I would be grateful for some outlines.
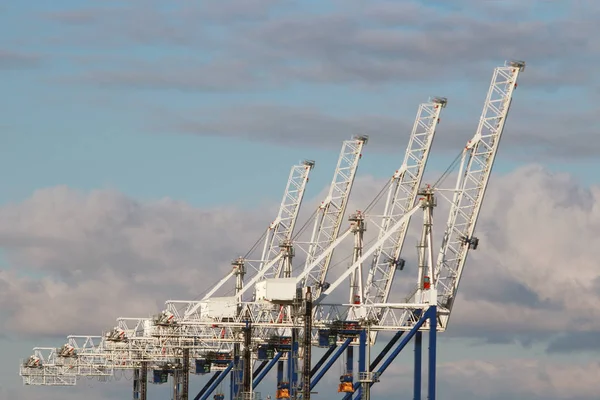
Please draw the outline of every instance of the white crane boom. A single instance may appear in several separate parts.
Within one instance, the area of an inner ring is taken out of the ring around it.
[[[309,173],[314,166],[314,161],[305,161],[300,165],[292,167],[284,195],[279,210],[278,216],[269,227],[265,241],[259,270],[262,270],[267,263],[279,255],[280,251],[280,244],[291,239],[294,228],[309,177]],[[268,273],[264,278],[269,278]]]
[[[500,67],[495,68],[490,86],[476,133],[463,150],[461,162],[448,219],[434,273],[433,281],[438,291],[438,304],[441,308],[440,323],[446,327],[457,291],[464,266],[470,248],[476,249],[479,240],[473,236],[474,231],[481,206],[511,103],[513,92],[516,87],[519,74],[525,67],[525,61],[511,61]]]
[[[433,98],[430,102],[420,104],[402,165],[391,178],[386,203],[379,230],[378,239],[382,238],[386,233],[415,203],[434,137],[442,108],[446,106],[447,102],[446,98]],[[405,224],[399,228],[396,235],[389,236],[375,251],[368,274],[365,290],[364,304],[385,303],[388,299],[397,267],[402,268],[404,261],[399,258],[406,235],[410,220],[407,220]]]
[[[314,161],[306,160],[299,164],[292,166],[286,187],[276,219],[269,226],[266,232],[259,271],[263,269],[266,265],[272,265],[271,261],[279,255],[279,246],[280,242],[290,239],[296,222],[305,191],[306,185],[308,181],[310,172],[315,165]],[[202,300],[189,309],[185,316],[191,315],[201,306],[201,302],[209,298],[229,280],[232,276],[236,275],[235,267],[205,295]]]
[[[333,179],[327,197],[320,205],[316,216],[305,266],[306,276],[303,286],[312,288],[313,298],[317,298],[321,293],[333,252],[329,252],[320,262],[318,266],[308,271],[307,269],[319,255],[335,241],[338,235],[361,156],[363,146],[368,142],[368,136],[356,136],[351,140],[344,141]]]

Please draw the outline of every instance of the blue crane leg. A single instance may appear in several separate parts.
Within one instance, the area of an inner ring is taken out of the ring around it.
[[[434,320],[436,319],[436,307],[430,307],[415,325],[401,341],[396,348],[388,357],[383,364],[377,371],[381,376],[397,356],[404,348],[408,342],[412,339],[424,323],[430,318]],[[352,397],[352,393],[347,393],[343,398],[343,400],[350,400]],[[356,391],[360,386],[360,382],[356,382],[354,385]]]
[[[421,363],[422,359],[422,332],[418,331],[415,336],[415,343],[414,366],[414,400],[421,400],[421,379],[422,367]]]
[[[310,374],[311,378],[312,378],[319,369],[325,362],[329,357],[335,350],[337,347],[337,345],[331,345],[326,352],[313,367]]]
[[[221,375],[222,371],[218,371],[213,374],[213,375],[200,391],[194,399],[195,400],[199,400],[200,398],[206,391],[217,378]]]
[[[204,394],[196,396],[195,400],[207,400],[208,398],[212,393],[228,374],[231,370],[232,369],[234,364],[232,360],[229,364],[225,370],[221,372],[221,373]]]
[[[254,379],[252,386],[254,390],[266,376],[270,371],[275,364],[276,364],[283,354],[282,352],[278,352],[262,371],[260,371],[258,376]]]
[[[429,360],[428,367],[429,371],[428,382],[428,394],[429,400],[435,400],[436,394],[436,361],[437,339],[437,325],[436,306],[432,306],[434,307],[429,308],[428,312],[433,313],[433,316],[430,315],[429,345]]]
[[[353,338],[348,338],[337,350],[332,357],[318,374],[311,380],[310,389],[312,390],[336,361],[344,351],[350,344]]]

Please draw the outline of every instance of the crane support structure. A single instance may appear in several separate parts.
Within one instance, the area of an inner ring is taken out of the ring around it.
[[[295,240],[294,228],[307,180],[315,162],[309,161],[293,167],[277,217],[248,254],[235,260],[233,270],[199,301],[167,301],[167,310],[152,318],[119,318],[114,329],[99,336],[70,336],[61,348],[34,348],[34,354],[20,364],[20,374],[25,385],[73,386],[83,376],[106,381],[118,370],[134,370],[134,398],[144,400],[147,392],[147,374],[156,384],[166,383],[172,375],[174,400],[186,400],[189,396],[189,371],[204,375],[219,370],[193,399],[207,400],[219,386],[215,399],[223,400],[222,381],[229,375],[231,379],[230,396],[256,400],[261,395],[254,389],[277,364],[277,398],[310,400],[312,390],[344,352],[354,353],[352,346],[358,346],[357,369],[350,357],[345,369],[358,372],[357,381],[353,373],[342,376],[344,400],[368,400],[371,388],[414,337],[414,400],[420,400],[424,331],[429,340],[427,389],[429,400],[436,398],[436,335],[446,330],[469,251],[478,248],[479,240],[473,235],[519,76],[525,68],[525,61],[510,61],[495,69],[476,132],[453,163],[436,183],[421,188],[421,181],[445,99],[437,98],[420,105],[403,163],[377,197],[388,194],[383,215],[370,215],[368,210],[350,215],[351,226],[341,232],[341,226],[366,137],[358,136],[344,142],[334,177],[326,198],[309,221],[312,231],[311,239],[304,251],[307,257],[303,267],[291,270],[295,247],[301,243]],[[402,302],[391,303],[389,299],[395,271],[405,265],[401,257],[408,223],[419,210],[424,210],[423,230],[417,249],[418,263],[417,286]],[[348,268],[331,283],[325,281],[334,250],[354,232],[355,237],[354,256]],[[450,207],[440,245],[433,243],[433,211],[439,195],[449,201]],[[370,352],[377,332],[388,332],[394,335],[372,363]],[[364,218],[376,217],[374,244],[363,247]],[[234,275],[236,279],[236,296],[218,298],[213,295]],[[457,183],[447,190],[437,186],[458,165]],[[311,345],[328,349],[325,355],[311,368]],[[331,294],[347,280],[351,281],[350,291],[341,297]],[[362,269],[364,264],[369,266],[364,287]],[[247,266],[257,273],[246,280]],[[251,290],[255,295],[251,301],[242,297]],[[254,372],[251,363],[262,363]],[[260,256],[249,259],[255,250]]]
[[[433,98],[432,100],[419,106],[403,162],[400,168],[395,172],[390,181],[385,208],[379,228],[378,238],[383,237],[391,226],[392,226],[415,205],[418,193],[442,109],[446,107],[447,102],[446,98]],[[391,236],[378,247],[374,253],[371,266],[369,270],[365,290],[364,304],[386,303],[388,299],[396,270],[404,268],[404,261],[400,257],[401,252],[410,220],[407,220],[397,231],[395,235]]]
[[[264,244],[260,264],[259,270],[262,270],[266,264],[276,258],[279,260],[279,243],[290,239],[293,232],[308,181],[310,172],[314,168],[315,162],[310,160],[306,160],[299,164],[292,166],[276,219],[269,226],[265,234]],[[203,301],[208,299],[214,295],[230,278],[240,272],[240,269],[244,270],[244,258],[235,261],[233,270],[228,274],[203,297],[202,301],[196,302],[189,308],[185,311],[185,317],[192,315],[201,307]],[[238,294],[242,292],[242,288],[239,288]]]
[[[504,66],[495,68],[478,127],[476,133],[463,150],[460,166],[449,215],[434,273],[433,279],[438,290],[438,304],[442,309],[440,319],[441,325],[446,328],[457,292],[469,249],[477,249],[478,239],[473,235],[493,165],[512,100],[512,96],[517,84],[518,75],[525,69],[525,61],[509,61]]]
[[[414,400],[420,400],[421,360],[421,330],[427,323],[429,332],[428,376],[428,400],[435,400],[436,394],[436,373],[437,351],[437,320],[436,316],[437,312],[437,307],[433,305],[422,312],[422,316],[416,323],[411,330],[406,333],[398,345],[392,351],[379,368],[370,374],[370,386],[380,381],[381,376],[410,341],[415,336],[415,364],[419,369],[415,369],[415,382],[419,381],[419,388],[414,387],[415,393]],[[351,400],[353,393],[347,393],[342,400]],[[360,389],[361,381],[354,383],[355,392]],[[361,398],[359,394],[353,399],[357,400]],[[375,365],[371,364],[371,368],[375,369]]]
[[[320,204],[316,216],[306,262],[307,267],[313,263],[319,255],[335,241],[339,233],[345,211],[364,146],[368,140],[368,136],[356,136],[352,140],[344,141],[333,179],[326,199]],[[333,253],[331,250],[324,259],[320,260],[318,265],[307,274],[303,286],[311,287],[313,298],[318,298],[321,294]]]
[[[265,264],[279,255],[280,251],[280,244],[285,242],[291,240],[300,207],[309,177],[309,173],[315,165],[315,161],[305,161],[300,165],[293,166],[290,173],[287,186],[280,206],[278,215],[275,221],[269,226],[267,236],[265,241],[259,270],[264,268]],[[273,277],[264,274],[264,278]]]

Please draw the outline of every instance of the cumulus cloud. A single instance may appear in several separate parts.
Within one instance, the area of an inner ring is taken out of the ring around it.
[[[477,232],[483,246],[471,253],[457,306],[453,328],[466,334],[483,335],[485,331],[491,337],[513,338],[525,333],[559,333],[569,330],[596,330],[600,298],[594,288],[598,273],[595,261],[600,254],[593,240],[600,228],[600,188],[594,186],[590,188],[583,187],[574,178],[564,174],[551,173],[539,166],[528,166],[502,177],[495,177],[484,205]]]
[[[250,213],[235,209],[203,210],[175,201],[138,202],[113,191],[76,192],[63,186],[38,191],[29,200],[0,208],[0,240],[10,267],[0,273],[2,312],[10,323],[3,327],[10,333],[62,334],[73,333],[97,333],[109,327],[117,316],[149,316],[169,297],[190,298],[208,287],[228,270],[230,260],[250,247],[269,219],[267,210]],[[598,350],[598,344],[593,335],[599,330],[597,312],[600,308],[599,275],[594,265],[599,255],[591,240],[600,227],[600,188],[584,187],[569,175],[553,173],[533,164],[505,175],[493,177],[476,234],[482,240],[477,251],[471,251],[447,336],[475,338],[476,343],[488,342],[529,344],[539,340],[548,344],[548,352]],[[525,361],[509,364],[465,361],[442,369],[451,382],[490,381],[489,385],[468,388],[469,392],[493,400],[497,381],[512,381],[515,392],[541,397],[547,394],[542,384],[547,382],[559,399],[571,389],[571,383],[579,380],[577,395],[584,399],[590,389],[578,376],[579,366],[568,366],[570,379],[553,378],[565,373],[561,366]],[[417,217],[405,247],[407,267],[397,278],[395,293],[405,293],[415,269],[416,242],[420,221]],[[382,186],[381,180],[361,176],[348,211],[362,208]],[[350,250],[350,243],[337,251],[331,279],[343,272],[344,260]],[[436,213],[438,238],[445,220],[444,205]],[[369,235],[377,234],[372,224]]]
[[[63,186],[38,191],[23,203],[4,206],[0,211],[0,243],[12,268],[0,274],[3,302],[12,305],[4,310],[10,314],[12,323],[5,327],[14,333],[32,332],[52,334],[98,332],[118,316],[146,316],[156,311],[157,306],[169,297],[192,298],[204,290],[229,268],[230,260],[245,252],[268,225],[269,218],[261,213],[246,214],[242,210],[226,209],[198,210],[186,204],[168,199],[150,203],[141,203],[113,191],[96,191],[84,194]]]
[[[595,374],[600,373],[600,366],[597,362],[586,365],[578,365],[527,359],[511,359],[492,362],[469,360],[441,364],[439,373],[441,378],[439,389],[455,394],[448,399],[460,399],[464,396],[476,396],[481,399],[505,399],[514,396],[533,399],[592,399],[597,397]]]
[[[437,362],[437,393],[449,400],[461,400],[467,398],[475,398],[487,400],[502,400],[518,398],[524,398],[536,400],[549,399],[566,399],[589,400],[597,398],[595,374],[600,371],[600,366],[597,362],[583,363],[566,363],[553,360],[518,358],[509,358],[493,361],[473,360],[467,359],[448,362]],[[374,396],[396,393],[402,389],[412,394],[412,367],[407,365],[393,364],[386,372],[383,380],[372,388]],[[426,395],[427,365],[423,369],[423,395]]]
[[[3,300],[13,321],[7,329],[18,332],[72,333],[87,329],[103,329],[118,316],[148,316],[168,297],[193,298],[228,270],[230,260],[247,250],[262,233],[275,209],[247,213],[237,209],[203,210],[170,200],[142,204],[113,191],[97,191],[86,194],[63,187],[40,190],[23,203],[0,208],[0,240],[11,268],[0,274]],[[591,240],[600,227],[600,188],[584,188],[568,175],[554,174],[538,166],[528,166],[504,176],[494,176],[485,202],[477,231],[482,246],[470,254],[449,331],[450,336],[467,336],[486,341],[508,342],[517,340],[526,343],[537,338],[545,341],[564,333],[596,331],[600,298],[596,288],[599,277],[594,264],[599,255]],[[410,267],[399,275],[395,294],[401,297],[412,282],[420,220],[416,216],[403,251]],[[363,208],[384,183],[367,177],[357,181],[355,195],[348,208],[348,212]],[[347,255],[343,246],[336,253],[330,281],[341,273]],[[442,204],[436,214],[438,238],[446,221]],[[376,235],[375,225],[369,225],[366,240],[370,243]],[[312,209],[312,199],[308,199],[303,214],[308,215]],[[206,274],[217,267],[219,273]],[[549,349],[560,347],[560,340]]]

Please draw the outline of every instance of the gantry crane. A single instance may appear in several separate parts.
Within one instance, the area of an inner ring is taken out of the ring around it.
[[[385,324],[390,318],[400,325],[399,331],[390,343],[394,343],[400,339],[404,331],[408,332],[385,362],[375,373],[379,377],[413,336],[415,339],[415,364],[414,399],[421,399],[421,329],[425,327],[430,333],[430,342],[428,392],[429,399],[435,400],[436,333],[447,329],[449,320],[468,253],[472,249],[477,249],[480,241],[473,235],[512,100],[513,93],[516,88],[519,75],[525,68],[525,61],[508,61],[504,66],[495,68],[482,113],[475,135],[468,142],[461,154],[457,180],[451,200],[437,187],[437,183],[443,180],[444,176],[423,194],[433,200],[432,195],[433,191],[450,201],[451,206],[438,257],[434,265],[430,210],[426,215],[423,233],[419,249],[419,268],[417,289],[407,297],[412,304],[429,303],[429,307],[424,307],[417,311],[406,308],[399,313],[391,308],[378,315],[379,319],[378,324]],[[369,388],[377,381],[372,375],[364,380]],[[378,357],[373,364],[380,363],[383,357]],[[387,346],[382,353],[386,353],[392,348]],[[351,394],[343,398],[347,400],[351,399]]]
[[[96,365],[104,371],[108,371],[107,366],[114,365],[118,369],[134,369],[136,378],[134,383],[143,381],[142,376],[146,374],[148,363],[158,361],[168,364],[168,360],[185,358],[182,353],[176,354],[178,349],[185,348],[185,352],[189,352],[189,343],[183,343],[179,340],[170,339],[167,343],[154,335],[156,326],[169,326],[175,316],[167,310],[157,316],[152,320],[144,318],[119,318],[116,327],[103,335],[103,341],[95,345],[78,348],[78,353],[70,359],[71,365],[76,362],[90,366]],[[310,173],[314,165],[314,161],[307,160],[292,167],[277,217],[269,226],[263,236],[264,242],[261,264],[267,263],[276,252],[279,241],[289,240],[293,231]],[[27,384],[52,384],[71,385],[75,383],[74,376],[98,376],[93,370],[69,368],[68,374],[70,378],[66,379],[63,375],[65,370],[62,366],[66,357],[61,357],[58,351],[40,348],[36,350],[28,362],[34,359],[40,360],[37,364],[24,362],[20,372]],[[203,300],[207,300],[233,276],[236,276],[236,289],[245,274],[244,260],[240,257],[234,261],[232,271],[205,295]],[[144,399],[145,383],[135,390],[143,392],[141,398]],[[90,359],[88,355],[102,353],[102,357]],[[203,303],[196,301],[194,310],[187,312],[194,312]],[[41,353],[44,349],[48,353],[45,359]],[[77,336],[69,336],[70,343]],[[179,374],[178,378],[185,378],[185,374]],[[184,391],[187,385],[183,382],[182,386]],[[133,321],[133,328],[127,325]],[[42,375],[44,379],[37,379]],[[31,367],[36,366],[35,370]]]
[[[451,209],[438,258],[433,261],[432,209],[435,205],[435,195],[444,195],[437,183],[419,190],[419,199],[392,223],[388,223],[385,233],[379,233],[376,243],[364,250],[361,242],[350,267],[330,285],[317,284],[321,289],[320,296],[314,296],[311,326],[312,344],[320,344],[321,332],[332,328],[332,322],[341,321],[334,340],[335,345],[341,345],[336,353],[341,353],[351,342],[346,337],[354,333],[359,335],[359,381],[353,384],[356,398],[368,397],[370,388],[412,337],[416,337],[415,370],[415,398],[420,399],[420,375],[421,331],[430,331],[429,378],[429,399],[435,399],[435,332],[446,330],[447,325],[468,251],[477,248],[478,241],[473,234],[519,73],[525,68],[525,62],[507,62],[505,66],[496,68],[481,120],[475,135],[463,151],[456,187],[452,190]],[[419,269],[417,289],[409,294],[405,303],[389,303],[385,297],[381,303],[372,301],[361,304],[326,304],[327,300],[333,291],[354,275],[363,263],[383,248],[402,232],[412,216],[420,210],[424,210],[423,231],[418,249]],[[249,345],[269,344],[269,338],[260,334],[269,330],[298,329],[298,320],[280,311],[289,306],[293,300],[270,296],[267,291],[261,299],[239,302],[233,317],[209,317],[195,313],[194,318],[188,318],[184,321],[190,329],[197,328],[198,338],[207,349],[214,344],[239,342],[239,337],[225,335],[213,337],[216,325],[226,333],[250,325],[254,330]],[[299,287],[305,290],[313,285],[302,285],[310,274],[322,269],[323,263],[343,240],[356,231],[356,218],[350,227],[326,246],[311,262],[307,262],[299,275],[293,276],[294,288]],[[371,364],[365,354],[368,334],[366,328],[372,332],[387,331],[397,334]],[[314,386],[331,365],[329,361],[310,381],[310,386],[304,378],[302,387]],[[347,323],[351,315],[360,316],[356,323]],[[227,366],[224,372],[233,369],[233,362],[226,360]],[[262,372],[252,381],[252,386],[264,376]],[[293,354],[294,344],[293,340],[286,352]],[[203,394],[209,393],[215,382]],[[349,399],[354,394],[348,393],[345,398]],[[244,290],[250,287],[247,283]]]

